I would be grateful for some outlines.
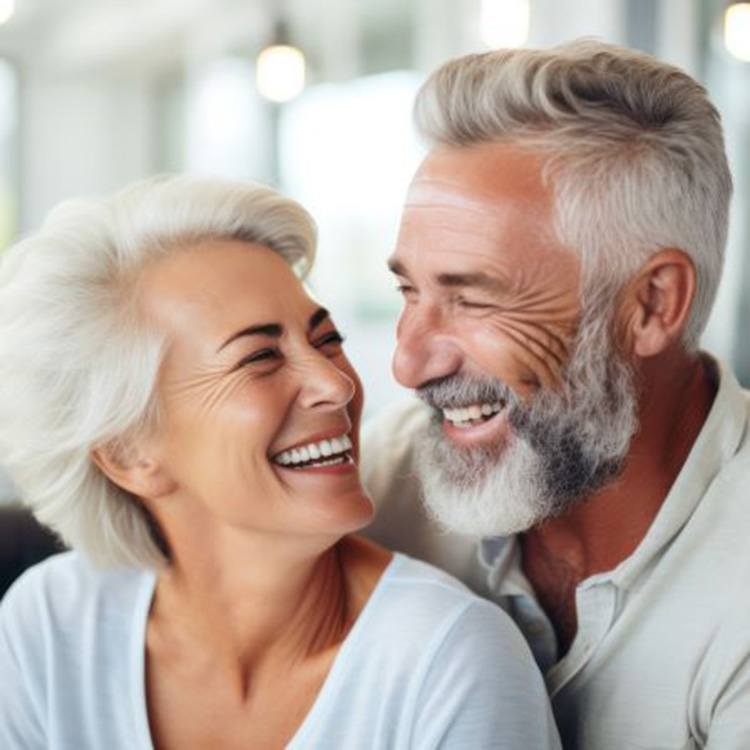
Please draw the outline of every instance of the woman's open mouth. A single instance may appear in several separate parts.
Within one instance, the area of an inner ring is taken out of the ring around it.
[[[272,457],[272,461],[285,469],[298,470],[310,470],[341,466],[354,465],[352,453],[352,442],[348,434],[344,434],[337,437],[316,441],[285,450]]]

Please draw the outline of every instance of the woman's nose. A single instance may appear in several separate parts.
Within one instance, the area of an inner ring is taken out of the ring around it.
[[[429,381],[452,375],[460,369],[462,358],[461,350],[454,338],[444,332],[440,315],[433,315],[422,312],[404,310],[397,329],[397,346],[393,357],[392,368],[396,380],[404,386],[410,388],[418,388]]]
[[[311,355],[305,367],[300,370],[300,376],[302,383],[300,394],[300,403],[305,408],[340,409],[346,406],[353,398],[356,392],[356,385],[353,379],[337,366],[335,362],[318,352]]]

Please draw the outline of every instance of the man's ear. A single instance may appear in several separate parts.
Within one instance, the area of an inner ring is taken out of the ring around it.
[[[99,468],[111,481],[132,494],[143,499],[155,499],[169,494],[174,491],[176,484],[159,461],[148,455],[143,454],[136,446],[123,446],[115,441],[96,447],[91,453],[91,458]]]
[[[621,299],[619,316],[626,350],[642,358],[658,355],[680,339],[687,324],[696,290],[696,272],[693,262],[684,251],[670,248],[658,251],[650,258],[624,290]]]

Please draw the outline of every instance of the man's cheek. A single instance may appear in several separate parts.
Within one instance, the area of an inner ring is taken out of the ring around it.
[[[521,326],[512,322],[495,321],[489,324],[476,326],[468,338],[468,353],[477,368],[487,375],[499,379],[508,385],[521,399],[526,400],[532,396],[542,387],[555,389],[560,386],[562,374],[562,365],[560,361],[531,339]]]

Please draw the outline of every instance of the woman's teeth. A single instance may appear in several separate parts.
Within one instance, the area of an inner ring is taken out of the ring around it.
[[[348,435],[344,434],[338,437],[319,441],[285,451],[275,456],[273,461],[283,466],[295,467],[304,465],[305,468],[334,465],[352,461],[349,452],[352,448],[352,443]]]
[[[504,402],[496,402],[476,403],[465,407],[457,408],[446,408],[442,410],[445,419],[454,425],[459,426],[469,426],[469,423],[485,421],[501,411],[504,406]]]

